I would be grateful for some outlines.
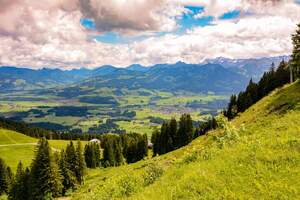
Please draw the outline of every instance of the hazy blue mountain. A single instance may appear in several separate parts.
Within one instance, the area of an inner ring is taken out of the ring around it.
[[[276,57],[266,57],[260,58],[240,59],[230,59],[221,57],[214,59],[208,59],[203,62],[203,64],[211,63],[214,64],[219,64],[226,68],[228,68],[237,72],[249,78],[253,78],[255,80],[259,80],[265,71],[268,71],[271,67],[272,63],[274,63],[276,67],[283,60],[287,61],[291,58],[288,56],[280,56]]]
[[[41,88],[47,88],[65,84],[72,83],[80,79],[75,76],[70,74],[66,71],[63,71],[59,69],[49,69],[45,68],[37,70],[30,69],[26,68],[21,68],[11,67],[5,66],[7,67],[0,67],[0,91],[15,90],[27,90]]]
[[[105,65],[100,67],[99,67],[93,70],[92,71],[92,76],[100,75],[104,75],[111,74],[119,70],[120,69],[110,65]]]
[[[245,87],[246,83],[250,80],[243,75],[236,73],[217,64],[208,64],[204,65],[188,64],[182,62],[180,63],[165,65],[157,65],[152,67],[146,72],[141,72],[122,69],[118,70],[113,73],[99,76],[88,79],[78,85],[78,87],[93,88],[109,87],[118,88],[138,89],[139,88],[154,89],[173,92],[180,91],[187,91],[200,93],[201,92],[207,92],[230,93],[238,91]]]
[[[91,76],[93,70],[82,67],[83,68],[78,69],[74,69],[66,71],[69,74],[78,78],[85,78]]]
[[[26,68],[8,67],[4,66],[0,68],[0,91],[17,90],[41,89],[60,86],[68,88],[68,84],[75,84],[82,82],[81,84],[92,85],[99,87],[111,87],[120,88],[124,87],[129,88],[144,88],[166,90],[170,91],[183,90],[198,92],[206,91],[223,92],[233,92],[243,88],[246,82],[251,78],[258,80],[264,72],[268,70],[273,62],[277,65],[282,60],[288,60],[289,56],[281,56],[279,57],[248,59],[231,59],[223,58],[209,59],[200,64],[187,64],[180,61],[174,64],[158,64],[147,67],[137,64],[130,65],[126,68],[118,68],[110,65],[106,65],[93,69],[82,68],[69,70],[53,69],[46,68],[35,70]]]
[[[133,64],[129,66],[125,69],[127,69],[132,71],[145,72],[149,71],[150,67],[146,67],[139,64]]]

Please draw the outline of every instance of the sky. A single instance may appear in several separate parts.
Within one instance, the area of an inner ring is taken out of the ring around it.
[[[0,0],[0,65],[39,68],[45,67],[67,69],[84,67],[93,68],[103,65],[113,65],[119,67],[124,67],[136,63],[148,66],[159,63],[174,63],[180,61],[188,63],[199,63],[206,59],[220,57],[233,58],[250,58],[288,55],[292,52],[291,36],[300,22],[300,0],[38,0]]]

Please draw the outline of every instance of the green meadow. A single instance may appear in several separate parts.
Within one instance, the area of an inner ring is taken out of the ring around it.
[[[9,166],[15,171],[17,167],[18,162],[21,161],[24,165],[25,166],[29,166],[32,160],[36,146],[38,140],[34,138],[16,132],[3,129],[0,129],[0,157],[5,160],[8,166]],[[63,140],[49,140],[50,145],[53,151],[59,151],[67,146],[67,144],[71,141]],[[88,142],[82,140],[82,144],[84,145]]]

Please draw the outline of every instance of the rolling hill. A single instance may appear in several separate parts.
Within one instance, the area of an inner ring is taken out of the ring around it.
[[[123,166],[90,171],[84,185],[72,195],[72,199],[84,200],[103,199],[208,199],[298,199],[300,192],[299,184],[300,176],[300,141],[299,137],[300,129],[299,125],[300,113],[300,81],[276,90],[251,107],[239,116],[230,122],[219,116],[218,120],[220,128],[196,139],[191,144],[170,153],[133,164]]]
[[[11,167],[13,171],[15,171],[17,167],[18,162],[21,160],[24,166],[29,166],[33,158],[35,149],[37,143],[37,139],[35,138],[30,137],[17,132],[4,129],[0,128],[0,157],[5,161],[7,165]],[[66,140],[49,140],[49,142],[53,150],[59,150],[66,147],[66,145],[70,142]],[[83,145],[87,142],[83,141]]]

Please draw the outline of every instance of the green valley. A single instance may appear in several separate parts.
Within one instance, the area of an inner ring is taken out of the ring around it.
[[[88,133],[104,133],[137,132],[142,134],[146,133],[150,136],[154,129],[158,127],[163,121],[174,117],[178,118],[182,113],[191,113],[195,122],[198,123],[215,114],[227,104],[228,95],[217,95],[213,93],[199,94],[188,92],[164,92],[153,90],[144,90],[146,89],[132,90],[123,89],[120,91],[116,89],[103,88],[100,90],[87,91],[84,95],[76,94],[72,94],[72,90],[68,91],[64,88],[62,93],[60,89],[56,90],[26,91],[14,93],[8,93],[0,94],[0,115],[18,121],[23,121],[32,125],[57,131],[64,131]],[[76,91],[86,90],[81,88],[76,88]],[[52,93],[50,94],[43,94],[41,93]],[[106,122],[109,118],[109,123]]]

